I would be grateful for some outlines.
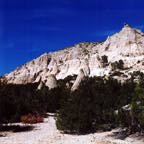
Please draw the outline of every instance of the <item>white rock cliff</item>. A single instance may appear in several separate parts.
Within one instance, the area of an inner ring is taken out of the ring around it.
[[[10,73],[5,75],[5,76],[9,83],[14,83],[18,84],[23,83],[29,83],[38,82],[40,79],[48,85],[51,83],[47,82],[49,76],[53,75],[56,79],[62,79],[70,75],[74,74],[78,75],[81,70],[82,70],[85,76],[95,76],[95,75],[99,76],[108,75],[111,71],[110,63],[121,60],[123,60],[125,67],[129,70],[125,72],[127,72],[139,70],[142,71],[144,70],[144,33],[137,29],[133,28],[126,24],[121,31],[107,38],[106,41],[100,43],[98,42],[84,42],[68,48],[54,52],[46,53],[35,59],[18,68]],[[104,67],[100,60],[103,55],[105,55],[108,57],[109,65]],[[56,84],[54,81],[54,87]]]

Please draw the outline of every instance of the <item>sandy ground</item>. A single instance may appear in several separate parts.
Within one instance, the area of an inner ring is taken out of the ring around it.
[[[63,134],[59,131],[56,129],[55,120],[53,116],[49,116],[48,118],[45,118],[44,123],[35,124],[34,126],[35,126],[34,130],[26,132],[12,133],[13,132],[6,133],[6,136],[4,137],[0,137],[0,144],[144,144],[144,139],[137,139],[133,137],[129,137],[124,140],[116,139],[115,138],[110,136],[114,131],[98,133],[91,134],[85,135],[73,135]],[[2,134],[1,132],[0,134]]]

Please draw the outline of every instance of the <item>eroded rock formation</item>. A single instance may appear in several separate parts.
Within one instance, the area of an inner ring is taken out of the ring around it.
[[[77,90],[80,84],[85,78],[85,74],[83,70],[84,69],[80,69],[79,73],[71,89],[73,92],[74,90],[75,92],[76,88]]]
[[[50,89],[56,88],[57,86],[57,80],[55,76],[56,75],[50,74],[45,81],[45,85]]]
[[[130,71],[134,71],[138,70],[143,71],[144,69],[143,60],[144,62],[144,33],[137,29],[133,28],[128,25],[125,25],[120,32],[108,37],[105,42],[84,42],[68,48],[54,52],[46,53],[39,57],[29,62],[10,73],[5,75],[5,77],[9,83],[15,83],[19,84],[24,83],[31,83],[39,81],[41,76],[43,83],[47,78],[48,76],[52,74],[58,79],[62,79],[70,75],[74,74],[78,75],[81,68],[83,71],[84,75],[89,76],[97,76],[108,75],[111,71],[110,64],[104,67],[100,59],[104,55],[108,56],[109,64],[119,60],[123,60],[124,64],[128,69]],[[128,70],[123,72],[128,73]]]

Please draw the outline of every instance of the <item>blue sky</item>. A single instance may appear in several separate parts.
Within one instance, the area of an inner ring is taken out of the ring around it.
[[[107,36],[112,34],[120,30],[125,22],[128,23],[134,27],[141,28],[139,29],[144,30],[144,0],[0,0],[0,75],[4,74],[13,70],[17,67],[34,58],[40,55],[45,52],[54,51],[69,46],[73,45],[79,42],[86,41],[101,41],[105,40]]]

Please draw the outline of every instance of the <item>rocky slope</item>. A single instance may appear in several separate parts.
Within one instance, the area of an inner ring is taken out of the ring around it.
[[[6,75],[5,76],[9,83],[14,83],[18,84],[23,83],[31,83],[41,81],[47,83],[51,83],[49,77],[53,80],[55,80],[51,82],[56,85],[55,79],[62,79],[70,75],[79,74],[82,69],[84,76],[95,76],[95,75],[99,76],[108,75],[112,70],[111,63],[116,61],[123,60],[125,69],[122,71],[126,74],[132,71],[138,71],[136,70],[144,71],[144,33],[137,29],[133,28],[126,24],[121,31],[107,38],[106,41],[100,43],[96,42],[88,42],[80,43],[72,47],[61,50],[54,52],[46,53],[35,59],[18,68],[12,72]],[[105,54],[108,59],[108,64],[104,65],[102,58]],[[52,79],[51,75],[54,77]]]

